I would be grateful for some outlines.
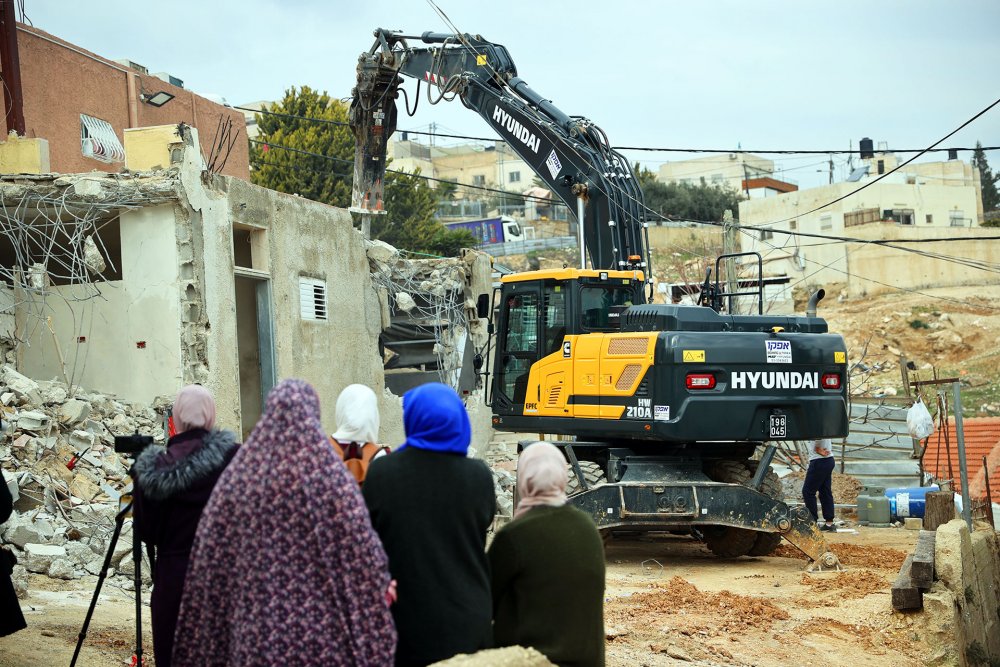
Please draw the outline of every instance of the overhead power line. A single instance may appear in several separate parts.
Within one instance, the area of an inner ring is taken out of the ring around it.
[[[762,150],[713,148],[679,148],[628,146],[614,146],[614,150],[624,150],[654,152],[691,153],[773,154],[780,155],[810,154],[823,155],[856,155],[861,153],[860,149],[799,150],[795,149],[772,149]],[[238,106],[232,108],[250,112],[332,125],[350,127],[348,122],[299,115]],[[440,138],[448,138],[475,141],[508,143],[498,137],[486,137],[414,130],[397,130],[397,132]],[[899,153],[918,153],[956,151],[975,151],[976,147],[956,147],[954,148],[908,149],[891,149],[886,152]],[[1000,146],[985,146],[980,149],[986,151],[1000,150]]]
[[[430,181],[454,185],[460,187],[489,192],[541,203],[563,205],[562,202],[552,199],[548,199],[520,193],[483,186],[465,184],[455,181],[417,174],[400,170],[387,169],[386,172],[410,176]],[[282,145],[269,142],[264,142],[250,139],[250,143],[332,161],[341,163],[354,164],[353,160],[346,159]],[[257,160],[261,165],[277,168],[293,168],[304,169],[297,165],[284,165],[277,163]],[[319,171],[306,169],[310,171]]]

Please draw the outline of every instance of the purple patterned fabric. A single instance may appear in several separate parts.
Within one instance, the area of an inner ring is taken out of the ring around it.
[[[319,402],[313,387],[300,380],[284,380],[269,393],[262,417],[217,484],[201,520],[194,543],[176,634],[173,661],[175,667],[221,665],[391,665],[397,636],[385,597],[389,579],[386,554],[372,526],[357,484],[330,447],[319,420]]]

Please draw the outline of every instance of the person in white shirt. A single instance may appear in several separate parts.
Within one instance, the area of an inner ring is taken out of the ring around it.
[[[823,531],[835,532],[834,519],[834,500],[832,490],[832,475],[835,465],[835,460],[832,453],[832,440],[823,438],[813,441],[809,456],[809,463],[803,486],[803,496],[806,507],[814,519],[818,522],[817,501],[817,492],[822,510],[824,522],[819,524],[819,529]]]

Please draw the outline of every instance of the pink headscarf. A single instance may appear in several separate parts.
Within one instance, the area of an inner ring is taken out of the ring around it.
[[[209,391],[203,386],[191,384],[182,388],[175,399],[172,414],[176,433],[181,433],[198,428],[209,430],[214,426],[216,417],[216,408],[214,399]]]
[[[537,442],[528,446],[519,457],[517,468],[517,486],[519,501],[514,516],[515,520],[533,507],[542,506],[560,506],[566,503],[565,489],[568,479],[566,461],[559,449],[547,442]]]

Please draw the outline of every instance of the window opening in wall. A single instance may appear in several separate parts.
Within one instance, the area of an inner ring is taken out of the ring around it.
[[[760,240],[764,241],[773,238],[773,231],[769,229],[760,229]]]
[[[933,224],[933,215],[931,214],[926,214],[925,218],[927,224]]]
[[[908,225],[914,224],[915,217],[913,209],[888,209],[883,212],[883,221],[894,221],[899,224]]]
[[[521,178],[521,175],[519,171],[512,171],[509,175],[509,182],[513,183],[520,182]]]
[[[877,173],[879,174],[883,174],[885,170],[884,160],[878,160],[877,163]]]
[[[723,174],[718,173],[712,175],[711,180],[713,184],[719,184],[723,183],[724,179],[724,178]]]
[[[51,211],[25,209],[23,224],[6,233],[11,243],[0,242],[0,284],[13,285],[15,276],[39,272],[39,280],[51,286],[122,280],[122,249],[119,216],[78,221],[62,220]]]
[[[827,230],[832,229],[832,215],[828,214],[825,214],[820,217],[820,230]]]
[[[254,269],[253,265],[251,239],[252,232],[250,230],[233,228],[233,244],[234,262],[235,266],[240,267]]]
[[[954,210],[949,212],[949,218],[950,226],[955,227],[962,227],[966,226],[966,220],[964,217],[964,212],[959,210]]]
[[[300,301],[300,312],[302,320],[323,321],[328,320],[327,311],[327,294],[325,281],[302,277],[299,279]]]
[[[790,230],[796,230],[797,228],[797,221],[794,220],[790,221],[789,226]]]
[[[125,151],[112,126],[107,121],[81,114],[81,150],[83,155],[105,163],[124,162],[125,158]]]
[[[485,186],[485,175],[473,175],[472,180],[472,184],[476,186]]]

